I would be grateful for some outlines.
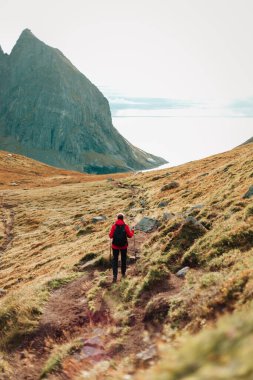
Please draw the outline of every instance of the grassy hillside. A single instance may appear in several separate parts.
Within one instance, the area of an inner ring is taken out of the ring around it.
[[[4,174],[11,166],[3,163],[12,159],[12,172],[20,172],[32,161],[16,156],[1,155],[1,187],[0,268],[0,378],[7,379],[24,378],[76,379],[251,379],[253,375],[251,342],[252,338],[253,250],[253,197],[244,196],[253,184],[252,143],[225,153],[165,170],[105,178],[84,176],[79,173],[59,171],[33,161],[29,170],[24,173],[19,183],[15,185]],[[136,232],[135,242],[130,242],[127,278],[112,285],[108,233],[117,211],[123,211],[130,225],[136,224],[144,215],[157,219],[159,227],[151,233]],[[186,266],[190,268],[183,278],[177,276],[175,272]],[[138,249],[138,260],[134,261],[134,249]],[[96,216],[105,216],[104,220],[94,221]],[[36,174],[42,169],[46,171],[41,175]]]

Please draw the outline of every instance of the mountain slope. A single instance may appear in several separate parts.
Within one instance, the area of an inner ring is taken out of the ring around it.
[[[108,101],[92,83],[72,65],[70,61],[57,49],[51,48],[36,38],[27,28],[22,33],[9,56],[0,51],[0,149],[22,154],[54,166],[86,172],[102,173],[137,170],[150,168],[163,164],[165,160],[146,153],[133,146],[121,136],[113,126]]]
[[[249,139],[243,144],[245,144],[252,143],[253,141],[253,137]]]
[[[253,237],[253,182],[252,144],[247,144],[222,154],[161,171],[126,175],[124,179],[80,183],[80,177],[70,184],[62,183],[58,186],[37,188],[34,173],[34,186],[27,191],[25,184],[2,191],[0,235],[0,341],[0,369],[7,379],[47,377],[51,379],[134,379],[170,380],[194,378],[198,380],[225,379],[252,379],[252,315],[253,273],[252,269]],[[127,278],[112,286],[109,256],[108,233],[117,211],[124,211],[130,225],[136,224],[144,215],[159,220],[158,229],[148,234],[137,231],[135,241],[130,240]],[[184,278],[176,277],[176,271],[186,265],[190,268]],[[137,247],[139,259],[135,263],[134,252]],[[105,216],[100,221],[94,220],[95,216]]]

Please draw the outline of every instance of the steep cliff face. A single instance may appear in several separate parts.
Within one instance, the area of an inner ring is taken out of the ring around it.
[[[81,73],[70,62],[59,50],[48,46],[36,38],[27,28],[22,33],[9,56],[0,51],[0,148],[25,155],[55,166],[82,171],[101,173],[124,171],[151,168],[167,162],[158,157],[146,153],[135,147],[123,138],[113,126],[108,101],[98,89]]]

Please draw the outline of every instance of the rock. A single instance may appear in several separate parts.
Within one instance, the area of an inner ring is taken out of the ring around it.
[[[140,230],[147,233],[148,232],[150,232],[154,230],[158,227],[159,223],[156,219],[148,217],[143,217],[140,222],[137,223],[135,227],[135,230]]]
[[[15,153],[25,154],[30,157],[54,166],[84,172],[101,174],[115,172],[122,172],[154,168],[167,162],[165,160],[145,152],[135,147],[119,134],[113,125],[108,101],[98,89],[80,72],[73,65],[60,51],[47,45],[34,36],[30,30],[26,29],[21,34],[10,54],[0,54],[0,149]]]
[[[96,346],[103,347],[103,345],[102,340],[100,336],[94,336],[90,338],[85,340],[84,343],[84,345],[89,346]]]
[[[203,204],[199,204],[192,206],[190,209],[190,211],[196,210],[200,209],[199,210],[203,208],[204,207]]]
[[[176,276],[183,278],[184,278],[186,274],[190,269],[188,266],[185,267],[179,270],[176,274]]]
[[[133,376],[129,374],[127,374],[123,376],[123,380],[132,380],[133,378]]]
[[[165,191],[177,188],[178,186],[179,188],[179,183],[174,181],[171,182],[165,185],[161,188],[161,191]]]
[[[12,186],[16,186],[19,185],[15,182],[11,182],[10,185]]]
[[[243,196],[243,199],[248,199],[252,197],[253,197],[253,185],[251,185],[248,190]]]
[[[2,296],[6,295],[7,291],[2,288],[0,288],[0,297],[4,297]]]
[[[207,230],[197,219],[192,216],[187,216],[184,223],[187,224],[193,223],[192,224],[197,227],[199,228],[197,229],[204,231],[202,232],[206,232]]]
[[[158,205],[159,209],[160,208],[166,207],[169,203],[169,201],[161,201]]]
[[[98,217],[93,217],[92,220],[93,223],[101,222],[106,220],[107,219],[106,216],[96,216]]]
[[[111,361],[109,360],[101,360],[97,362],[95,362],[93,363],[92,368],[91,370],[84,370],[80,372],[81,376],[77,378],[84,380],[84,379],[88,380],[92,380],[104,378],[104,376],[103,376],[108,369],[109,369],[111,365]]]
[[[144,209],[147,205],[147,201],[145,199],[141,199],[140,202],[140,204]]]
[[[163,215],[163,221],[165,221],[165,222],[170,220],[174,218],[175,216],[176,215],[170,212],[164,212]]]
[[[158,355],[157,354],[157,350],[155,345],[151,345],[150,347],[141,352],[137,354],[136,353],[136,358],[138,362],[145,364],[150,361],[155,359]]]
[[[101,357],[105,356],[105,351],[98,347],[89,346],[85,346],[85,348],[84,346],[80,355],[80,358],[83,359],[91,357]]]
[[[162,175],[158,175],[153,177],[152,176],[151,181],[156,181],[165,177]]]

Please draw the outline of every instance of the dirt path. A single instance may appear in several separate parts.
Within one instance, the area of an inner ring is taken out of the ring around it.
[[[105,303],[102,297],[96,301],[101,302],[98,313],[91,313],[88,306],[87,295],[97,277],[97,272],[93,270],[87,270],[83,276],[53,292],[44,308],[38,327],[34,333],[24,339],[21,346],[10,356],[10,363],[14,371],[11,380],[39,380],[46,362],[56,347],[72,342],[76,339],[81,339],[81,344],[79,349],[61,361],[61,370],[48,374],[48,380],[71,380],[81,371],[91,371],[99,363],[105,361],[109,363],[111,359],[119,363],[126,357],[134,356],[143,349],[142,335],[147,326],[144,322],[145,298],[141,304],[134,307],[132,311],[133,316],[127,340],[119,351],[111,348],[110,344],[115,340],[115,336],[107,331],[117,326],[112,315],[110,306]],[[150,235],[138,230],[134,238],[129,239],[127,277],[136,276],[136,263],[141,253],[141,246]],[[13,237],[14,213],[11,207],[3,205],[2,220],[5,232],[4,249],[9,245]],[[173,275],[158,292],[169,297],[180,291],[183,282]],[[112,273],[108,269],[108,283],[104,288],[110,298]],[[133,199],[137,196],[138,190],[133,188]],[[104,380],[104,375],[98,378]],[[150,298],[153,294],[146,294]]]
[[[91,335],[91,323],[86,301],[86,293],[90,286],[91,276],[88,281],[86,274],[80,278],[61,288],[53,292],[48,302],[45,307],[38,327],[32,335],[26,337],[12,358],[11,363],[14,369],[13,379],[26,380],[34,380],[39,379],[41,371],[55,344],[63,344],[77,337],[86,336],[88,331]]]
[[[87,272],[80,278],[53,292],[43,311],[38,327],[32,335],[26,337],[22,344],[10,358],[10,362],[14,370],[12,379],[27,380],[35,380],[39,379],[41,371],[55,344],[63,344],[83,335],[84,343],[84,347],[81,353],[68,360],[68,364],[65,368],[64,374],[59,372],[56,378],[63,379],[71,379],[74,373],[81,365],[91,369],[94,364],[94,360],[103,359],[110,356],[105,349],[105,344],[106,328],[112,326],[113,322],[108,309],[105,305],[101,305],[99,313],[95,314],[91,314],[88,309],[86,295],[91,287],[94,274],[91,272]],[[129,255],[134,255],[134,248],[139,252],[140,246],[145,239],[145,234],[139,233],[136,237],[136,241],[130,243]],[[130,267],[128,271],[133,271]],[[95,338],[95,343],[91,340]],[[10,228],[9,222],[7,227]],[[110,279],[110,271],[108,273]]]

